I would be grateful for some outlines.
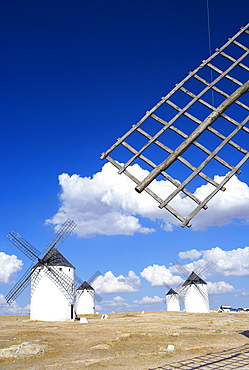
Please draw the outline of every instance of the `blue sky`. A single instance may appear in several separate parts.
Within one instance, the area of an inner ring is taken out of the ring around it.
[[[169,224],[167,228],[149,200],[143,201],[123,176],[117,176],[115,168],[100,159],[101,153],[107,149],[183,78],[209,56],[207,0],[198,0],[172,2],[159,0],[149,1],[60,1],[54,0],[38,2],[1,1],[0,7],[1,67],[1,125],[0,136],[1,174],[0,191],[1,195],[0,274],[0,314],[10,313],[3,302],[3,297],[31,263],[5,236],[14,229],[41,251],[54,234],[53,226],[62,223],[68,215],[80,226],[59,249],[75,267],[82,280],[86,280],[98,269],[103,274],[96,282],[97,291],[103,299],[98,310],[103,312],[118,311],[165,310],[163,300],[166,290],[161,281],[167,278],[169,285],[179,282],[179,275],[169,268],[172,261],[179,259],[182,264],[190,263],[188,269],[197,268],[211,257],[217,263],[224,261],[205,278],[216,285],[211,286],[212,295],[212,309],[226,303],[236,307],[249,307],[248,274],[249,270],[248,227],[249,214],[248,163],[243,166],[241,175],[231,183],[224,208],[221,198],[199,226],[191,229]],[[211,40],[212,52],[248,22],[248,6],[247,1],[209,0]],[[29,289],[16,300],[12,313],[25,312],[24,308],[29,302]],[[230,206],[235,198],[237,207]]]

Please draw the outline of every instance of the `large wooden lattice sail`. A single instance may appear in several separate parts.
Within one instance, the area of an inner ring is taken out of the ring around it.
[[[149,194],[159,203],[159,207],[167,210],[182,222],[182,226],[191,226],[190,220],[202,209],[207,209],[207,204],[218,191],[224,191],[226,182],[235,174],[240,174],[240,168],[249,157],[248,147],[249,95],[249,80],[248,76],[249,66],[249,51],[248,46],[249,36],[249,23],[212,54],[191,72],[166,95],[135,125],[100,157],[106,159],[118,169],[119,174],[124,173],[137,184],[135,189],[139,192],[145,191]],[[175,199],[176,195],[190,199],[191,207],[188,215],[182,215],[175,205]],[[153,184],[154,179],[168,181],[175,187],[170,194],[161,194]],[[194,193],[198,186],[210,184],[210,192],[203,199]],[[135,173],[130,170],[135,162],[148,171],[144,177],[137,178]]]

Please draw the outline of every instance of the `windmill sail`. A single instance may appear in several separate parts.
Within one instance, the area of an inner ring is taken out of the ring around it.
[[[27,270],[17,283],[15,285],[5,297],[7,303],[10,304],[24,291],[29,284],[31,280],[31,275],[32,277],[34,265],[32,264]]]
[[[220,191],[225,191],[225,185],[234,174],[241,174],[240,168],[249,158],[248,144],[249,123],[249,106],[245,96],[249,90],[248,72],[249,68],[249,23],[212,54],[192,71],[152,108],[145,114],[143,118],[121,137],[105,152],[101,154],[101,159],[106,159],[117,168],[119,175],[123,173],[135,183],[137,192],[145,191],[159,203],[159,208],[165,209],[182,222],[182,226],[191,226],[190,222],[201,209],[207,209],[207,203]],[[182,212],[176,201],[176,195],[182,197],[187,196],[192,207],[187,215]],[[157,179],[170,181],[172,190],[165,196],[164,191],[154,187],[152,181]],[[210,192],[205,198],[198,198],[194,193],[199,185],[212,185]],[[143,178],[137,177],[131,165],[138,164],[147,170]],[[218,174],[221,176],[220,182],[213,177]]]
[[[34,261],[34,260],[38,259],[41,252],[39,251],[28,242],[19,234],[15,231],[11,231],[7,236],[7,238],[29,258]]]
[[[73,220],[67,219],[65,222],[56,234],[47,245],[44,249],[43,248],[42,254],[44,254],[48,251],[53,248],[57,248],[58,249],[59,247],[72,232],[75,228],[77,226],[75,222]]]

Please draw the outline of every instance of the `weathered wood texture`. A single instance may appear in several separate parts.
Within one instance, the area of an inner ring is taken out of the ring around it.
[[[249,107],[247,95],[249,91],[249,53],[248,44],[249,24],[247,24],[212,55],[180,82],[150,110],[146,112],[145,116],[103,154],[100,159],[107,159],[117,168],[119,174],[124,173],[135,182],[137,192],[147,191],[158,203],[160,208],[165,208],[182,222],[182,226],[191,226],[190,221],[201,209],[207,209],[207,204],[219,190],[225,191],[224,186],[234,174],[241,174],[240,168],[248,158],[248,135]],[[187,196],[193,203],[193,208],[189,215],[182,215],[169,204],[179,193],[181,197]],[[162,194],[157,194],[148,187],[155,179],[165,179],[175,186],[175,190],[165,198]],[[198,199],[193,188],[193,180],[197,178],[202,181],[201,185],[211,184],[214,188],[205,199]],[[130,172],[129,167],[136,163],[144,164],[149,173],[144,179],[139,180]],[[121,149],[125,157],[116,158],[116,149]],[[213,179],[216,174],[224,177],[220,183]],[[181,165],[182,169],[175,169],[172,165],[176,162]]]

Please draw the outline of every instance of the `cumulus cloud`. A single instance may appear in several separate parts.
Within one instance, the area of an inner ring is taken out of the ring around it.
[[[118,175],[117,170],[112,164],[106,163],[99,172],[90,177],[82,177],[76,174],[70,175],[64,173],[59,176],[59,183],[62,191],[59,196],[61,204],[58,211],[48,222],[57,225],[62,224],[67,217],[74,219],[78,226],[76,232],[80,237],[87,237],[95,235],[132,235],[136,233],[149,233],[154,232],[157,226],[168,232],[172,231],[175,226],[179,226],[180,222],[167,211],[159,208],[157,202],[145,192],[138,194],[134,189],[136,184],[125,175]],[[230,223],[237,218],[247,223],[249,219],[249,187],[235,176],[226,184],[226,191],[218,193],[208,204],[208,210],[200,212],[192,221],[193,230],[201,230],[213,225],[220,226]],[[175,188],[168,180],[154,180],[149,187],[164,200]],[[170,205],[184,215],[189,214],[192,210],[193,202],[187,197],[178,194],[172,201]],[[212,185],[208,184],[198,187],[194,193],[199,199],[204,199],[213,189]],[[129,167],[129,171],[139,179],[143,179],[149,173],[136,164]],[[143,217],[156,222],[154,227],[145,227]],[[222,181],[223,177],[218,175],[213,178],[218,182]]]
[[[3,294],[0,294],[0,315],[11,315],[24,314],[28,314],[30,310],[30,306],[28,305],[25,307],[24,308],[20,307],[16,301],[14,301],[11,305],[7,304],[5,298]]]
[[[200,212],[192,221],[193,228],[197,230],[204,229],[210,226],[220,226],[231,223],[234,220],[243,220],[248,223],[249,217],[249,188],[247,184],[239,180],[237,176],[233,176],[225,185],[226,191],[217,193],[213,199],[208,204],[208,210]],[[196,190],[195,195],[200,199],[204,199],[214,189],[210,183],[206,185],[202,186]],[[224,176],[215,175],[214,180],[219,183],[224,179]]]
[[[187,251],[181,252],[178,254],[181,259],[189,259],[193,260],[197,259],[202,255],[201,252],[196,250],[197,249],[191,249],[193,250],[189,250]]]
[[[184,266],[189,272],[196,271],[204,269],[204,275],[217,274],[224,276],[249,276],[249,247],[245,246],[247,247],[228,250],[224,250],[219,247],[215,247],[208,250],[195,251],[195,249],[184,252],[184,251],[179,253],[179,257],[183,259],[188,258],[195,259],[199,256],[200,258],[190,263],[185,264]],[[209,263],[213,263],[210,270],[205,271],[205,266],[209,264]],[[170,268],[171,272],[175,272],[178,270],[174,267]]]
[[[116,310],[131,310],[140,306],[146,306],[155,304],[159,303],[163,303],[165,302],[165,298],[161,298],[155,295],[156,296],[152,297],[146,296],[139,300],[132,300],[134,301],[128,303],[127,300],[119,296],[114,297],[112,300],[103,300],[101,303],[101,309],[105,308],[109,309],[110,307],[115,309]]]
[[[215,268],[216,272],[224,276],[249,276],[249,247],[233,249],[227,251],[223,250],[219,247],[216,247],[209,250],[202,251],[203,257],[206,261],[210,260],[215,262]]]
[[[147,267],[139,274],[144,278],[153,286],[161,286],[165,283],[170,286],[172,285],[174,286],[179,284],[182,283],[183,279],[178,276],[174,276],[169,269],[165,267],[167,266],[154,264]]]
[[[184,265],[185,268],[189,271],[194,271],[198,273],[198,270],[202,270],[209,261],[214,263],[211,268],[211,270],[204,271],[204,275],[216,274],[224,276],[249,276],[249,247],[233,249],[228,251],[224,250],[219,247],[215,247],[207,250],[203,250],[199,252],[201,257],[200,259]],[[180,252],[179,255],[191,255],[190,251],[185,252]],[[171,271],[174,271],[172,267]]]
[[[102,302],[102,306],[107,307],[115,307],[116,309],[121,308],[127,308],[129,306],[126,300],[123,298],[119,296],[117,296],[112,299],[114,300],[103,300]]]
[[[128,272],[128,276],[126,277],[122,275],[116,276],[110,271],[106,272],[103,276],[100,276],[94,281],[93,286],[99,294],[106,293],[121,293],[136,292],[140,289],[141,285],[140,279],[132,270]]]
[[[23,262],[16,257],[18,256],[13,255],[9,255],[3,252],[0,252],[0,283],[5,283],[5,284],[9,283],[16,277],[17,273],[17,272],[21,270],[23,265]]]
[[[211,294],[223,294],[228,293],[235,292],[235,288],[231,285],[230,284],[223,281],[218,281],[220,282],[213,282],[215,283],[209,282],[207,282],[208,292]]]
[[[154,297],[150,297],[146,296],[141,299],[142,300],[133,300],[134,304],[143,305],[148,305],[152,304],[165,302],[165,298],[161,298],[155,295]]]

